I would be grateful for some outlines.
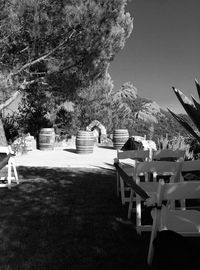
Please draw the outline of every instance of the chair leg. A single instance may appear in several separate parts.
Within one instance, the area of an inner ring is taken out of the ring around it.
[[[132,218],[131,217],[133,206],[134,191],[131,189],[130,193],[130,197],[128,211],[128,219]]]
[[[8,165],[8,177],[7,175],[8,186],[9,190],[11,187],[11,164],[12,166],[11,161],[9,158]]]
[[[137,194],[136,197],[136,229],[138,234],[141,234],[141,202]]]
[[[152,264],[154,252],[153,245],[153,240],[155,240],[151,238],[149,248],[147,262],[150,267]]]
[[[13,158],[11,162],[12,162],[12,165],[14,173],[15,179],[17,183],[18,184],[19,184],[19,180],[18,175],[16,168],[15,162]]]
[[[19,184],[19,180],[18,175],[15,164],[14,159],[11,158],[13,157],[11,157],[8,162],[8,174],[7,178],[8,184],[8,188],[11,188],[12,174],[12,167],[13,169],[14,175],[16,183]]]
[[[183,198],[181,201],[180,199],[180,204],[181,210],[186,210],[186,206],[185,201]]]
[[[119,197],[120,191],[120,177],[118,172],[116,173],[117,183],[117,197]]]
[[[154,251],[153,242],[157,235],[159,228],[159,218],[160,212],[158,213],[159,212],[155,209],[153,209],[151,213],[152,219],[153,217],[153,222],[151,234],[149,247],[147,261],[148,265],[151,266],[152,264],[154,253]]]
[[[122,205],[125,205],[125,191],[124,182],[122,178],[120,176],[120,187],[121,199]]]

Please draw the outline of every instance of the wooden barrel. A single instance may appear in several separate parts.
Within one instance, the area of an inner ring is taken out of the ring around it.
[[[88,154],[93,153],[94,143],[94,137],[93,132],[89,131],[85,131],[79,130],[76,137],[76,149],[77,153],[82,154]]]
[[[55,135],[54,128],[43,128],[40,130],[39,137],[39,149],[42,150],[53,150],[54,148],[55,139]]]
[[[127,129],[115,129],[113,133],[113,146],[115,149],[120,150],[127,141],[129,138],[129,133]]]

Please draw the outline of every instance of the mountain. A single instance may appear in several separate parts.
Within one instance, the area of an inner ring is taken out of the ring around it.
[[[165,117],[165,115],[160,111],[162,111],[160,106],[154,101],[150,101],[142,105],[141,109],[137,112],[135,113],[135,117],[136,119],[140,119],[144,121],[145,122],[150,122],[155,123],[157,124],[159,120],[157,120],[161,117]]]
[[[131,135],[140,135],[150,137],[154,137],[154,141],[161,136],[166,136],[166,133],[169,138],[173,138],[179,134],[186,137],[189,135],[186,131],[172,116],[169,112],[165,110],[161,107],[154,101],[140,97],[138,94],[134,102],[127,102],[131,110],[132,117],[131,125],[127,126],[130,131]],[[191,123],[190,118],[185,114],[181,114],[187,121]]]

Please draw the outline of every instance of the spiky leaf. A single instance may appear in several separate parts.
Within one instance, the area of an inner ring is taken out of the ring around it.
[[[192,95],[191,97],[195,106],[198,111],[200,111],[200,104]]]
[[[200,100],[200,85],[196,79],[195,78],[195,83],[197,90],[199,98]]]
[[[179,115],[178,115],[174,113],[169,109],[168,110],[171,114],[184,128],[194,137],[200,142],[200,138],[199,136],[190,125],[186,122],[184,118]]]
[[[188,115],[194,123],[199,131],[200,131],[200,112],[194,105],[190,99],[179,90],[173,87],[173,89],[176,95],[183,107],[187,113]]]

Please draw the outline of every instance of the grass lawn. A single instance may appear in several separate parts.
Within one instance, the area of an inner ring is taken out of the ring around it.
[[[31,167],[17,167],[21,182],[19,186],[14,187],[10,190],[1,187],[0,191],[0,270],[30,270],[56,269],[75,270],[92,270],[147,269],[146,260],[148,248],[149,238],[148,234],[141,237],[137,236],[134,226],[125,222],[127,215],[127,207],[122,207],[119,198],[116,197],[116,181],[114,172],[107,169],[83,169],[67,168],[63,169],[57,168],[52,169]]]

